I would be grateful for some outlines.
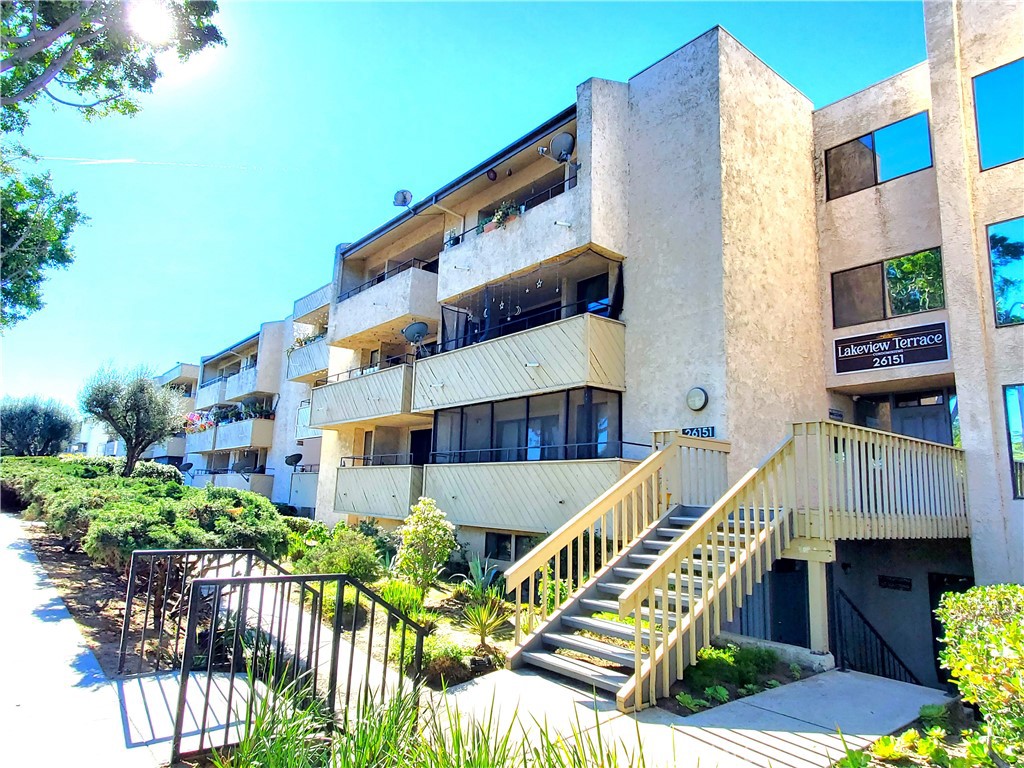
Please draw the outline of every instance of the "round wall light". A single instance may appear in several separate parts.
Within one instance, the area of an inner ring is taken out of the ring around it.
[[[693,387],[687,392],[686,399],[686,403],[689,408],[694,411],[700,411],[704,409],[708,402],[708,393],[702,387]]]

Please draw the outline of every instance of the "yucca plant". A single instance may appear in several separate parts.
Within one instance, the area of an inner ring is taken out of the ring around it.
[[[490,601],[478,604],[469,604],[464,610],[464,622],[467,627],[479,636],[479,644],[476,651],[483,653],[489,653],[493,650],[487,643],[487,639],[501,628],[505,623],[508,613],[503,604]]]

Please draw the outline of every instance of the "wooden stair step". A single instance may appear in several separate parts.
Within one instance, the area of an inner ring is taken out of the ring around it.
[[[597,613],[598,612],[612,613],[617,615],[619,604],[617,600],[609,600],[584,598],[579,601],[581,608]],[[654,610],[654,623],[661,623],[664,617],[664,612],[661,610]],[[675,612],[670,610],[667,617],[668,623],[671,627],[675,625]],[[651,613],[650,609],[645,607],[641,611],[641,615],[643,619],[650,620]]]
[[[658,536],[674,539],[677,539],[686,532],[687,528],[683,527],[662,527],[655,530]]]
[[[635,656],[633,651],[615,645],[579,635],[555,632],[546,632],[543,636],[543,641],[545,645],[555,648],[562,648],[614,663],[624,667],[635,668]]]
[[[629,676],[582,661],[561,656],[552,652],[543,651],[539,652],[524,652],[521,657],[525,663],[578,681],[587,685],[614,693],[629,681]]]
[[[584,630],[597,634],[629,641],[635,640],[635,631],[633,626],[622,622],[596,618],[587,616],[573,615],[575,616],[562,616],[560,620],[562,627],[575,631]],[[642,642],[649,643],[649,630],[642,628],[641,633]]]

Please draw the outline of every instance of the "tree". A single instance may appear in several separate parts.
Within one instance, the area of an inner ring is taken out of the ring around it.
[[[141,455],[152,444],[172,435],[182,429],[184,420],[183,402],[178,392],[172,389],[158,386],[145,369],[122,371],[106,368],[96,373],[84,386],[79,398],[82,412],[106,424],[121,437],[125,444],[126,454],[123,476],[129,477]]]
[[[77,426],[77,420],[73,411],[63,404],[53,400],[42,400],[36,397],[18,398],[5,397],[0,403],[0,449],[6,454],[17,456],[52,456],[64,449],[71,440]]]
[[[425,594],[437,579],[439,573],[456,547],[455,529],[453,524],[447,520],[444,512],[438,509],[433,499],[421,497],[416,505],[411,507],[411,511],[405,522],[397,531],[401,539],[395,562],[396,571],[409,580]]]
[[[54,190],[49,174],[24,174],[11,162],[3,161],[2,168],[4,181],[0,193],[0,260],[4,268],[0,280],[0,331],[9,328],[43,306],[40,290],[46,268],[65,268],[73,261],[74,255],[69,240],[76,226],[88,220],[78,211],[75,193],[61,194]],[[32,159],[27,153],[19,149],[20,161]]]
[[[182,61],[208,46],[224,44],[224,38],[211,19],[218,9],[217,3],[197,0],[87,0],[73,1],[5,0],[2,4],[0,83],[2,87],[0,126],[4,131],[22,131],[28,122],[28,107],[41,98],[81,110],[87,118],[114,113],[133,115],[139,110],[136,94],[149,91],[160,75],[155,54],[173,49]]]

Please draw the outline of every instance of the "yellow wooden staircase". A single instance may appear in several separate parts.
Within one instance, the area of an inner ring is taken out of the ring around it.
[[[836,422],[792,423],[785,439],[763,462],[726,488],[727,443],[666,432],[655,433],[656,452],[507,571],[506,586],[522,607],[516,614],[516,648],[509,657],[509,665],[532,664],[615,692],[621,711],[641,710],[669,693],[669,688],[740,607],[778,557],[793,557],[821,563],[834,558],[836,539],[956,538],[969,536],[963,453],[960,449]],[[810,580],[813,647],[827,642],[827,602],[823,565]],[[618,665],[616,670],[579,660],[581,654]],[[600,599],[603,592],[619,595],[615,603]],[[576,651],[569,659],[550,648]],[[584,635],[577,641],[566,633],[575,629]]]

